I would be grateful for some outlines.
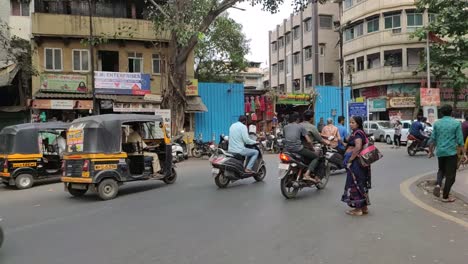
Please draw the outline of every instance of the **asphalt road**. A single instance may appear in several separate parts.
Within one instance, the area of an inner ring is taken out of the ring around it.
[[[69,197],[60,183],[37,186],[30,190],[20,191],[0,188],[0,222],[6,232],[6,241],[0,252],[0,264],[74,264],[93,263],[114,264],[165,263],[182,264],[189,263],[212,264],[230,263],[234,264],[317,263],[343,264],[348,263],[372,264],[381,263],[433,263],[466,264],[468,259],[468,230],[417,207],[400,194],[400,183],[409,177],[434,170],[435,160],[429,160],[422,156],[409,158],[404,149],[394,150],[383,147],[384,159],[374,166],[370,214],[364,217],[352,217],[343,213],[348,208],[340,201],[345,179],[344,175],[333,175],[326,189],[319,191],[312,189],[302,190],[296,200],[286,200],[280,193],[276,167],[278,163],[276,154],[267,156],[268,174],[264,183],[254,183],[253,178],[241,181],[224,190],[219,190],[210,175],[210,167],[207,160],[190,160],[178,166],[179,180],[173,185],[166,185],[162,182],[152,181],[124,185],[117,199],[104,202],[92,194],[80,199]]]

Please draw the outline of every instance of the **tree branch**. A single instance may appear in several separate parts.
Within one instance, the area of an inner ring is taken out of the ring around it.
[[[164,15],[168,18],[170,17],[162,8],[162,7],[153,0],[149,0],[149,2],[153,4],[153,6],[154,6]]]

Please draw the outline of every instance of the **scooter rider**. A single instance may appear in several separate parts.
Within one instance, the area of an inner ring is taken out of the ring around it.
[[[422,122],[423,118],[422,114],[417,116],[417,121],[412,124],[410,130],[410,134],[420,140],[421,140],[420,148],[425,148],[427,144],[427,140],[430,138],[426,136],[424,130],[424,126]]]
[[[302,138],[305,138],[308,143],[312,144],[312,141],[303,125],[299,124],[300,119],[300,115],[296,112],[291,114],[289,118],[289,124],[283,128],[284,140],[286,151],[297,153],[311,161],[307,170],[304,175],[303,180],[310,181],[317,183],[321,180],[317,177],[312,178],[310,175],[314,171],[318,164],[318,156],[313,151],[308,149],[303,146],[302,142]]]
[[[249,161],[245,170],[246,173],[254,173],[252,169],[259,155],[258,151],[254,149],[246,148],[245,145],[252,145],[257,143],[256,141],[249,138],[247,126],[247,117],[243,115],[239,117],[238,122],[232,124],[229,130],[229,142],[228,151],[232,153],[236,153],[246,157]]]

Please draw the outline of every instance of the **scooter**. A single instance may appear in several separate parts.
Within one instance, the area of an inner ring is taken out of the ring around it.
[[[278,153],[279,153],[280,150],[277,137],[275,137],[275,136],[267,133],[265,138],[261,143],[264,150],[269,151],[275,154]]]
[[[423,143],[421,140],[410,134],[409,133],[407,140],[408,140],[407,145],[408,145],[407,150],[408,155],[410,156],[414,156],[419,152],[424,152],[429,153],[429,149],[427,147],[425,148],[421,147],[422,143]]]
[[[343,163],[344,158],[342,154],[336,149],[332,148],[328,146],[325,146],[326,149],[325,154],[326,159],[330,162],[330,169],[332,173],[333,173],[339,170],[343,170],[346,168],[345,167]],[[333,141],[336,137],[332,136],[328,138],[329,141]]]
[[[172,151],[173,161],[176,162],[180,162],[189,158],[187,146],[184,140],[183,139],[183,135],[184,131],[181,131],[182,134],[173,138],[172,141]]]
[[[263,154],[257,145],[247,145],[246,147],[254,149],[260,152],[253,168],[254,173],[249,173],[245,172],[245,168],[248,161],[245,157],[239,154],[235,153],[231,153],[226,151],[221,148],[217,148],[214,154],[210,157],[210,161],[212,166],[212,174],[214,178],[215,184],[220,188],[226,188],[229,184],[229,183],[248,178],[254,178],[258,182],[262,181],[265,177],[267,172],[265,163],[263,159]]]

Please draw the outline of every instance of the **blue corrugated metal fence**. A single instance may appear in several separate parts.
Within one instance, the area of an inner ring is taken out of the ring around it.
[[[332,86],[317,86],[317,91],[319,94],[316,105],[315,110],[315,120],[317,125],[321,117],[325,120],[325,125],[328,118],[334,118],[334,123],[336,126],[338,117],[342,115],[341,100],[341,91],[340,87]],[[351,98],[350,89],[349,87],[344,87],[344,106],[345,110],[344,114],[345,118],[347,115],[346,102],[350,101]],[[336,115],[332,116],[333,109],[336,110]]]

